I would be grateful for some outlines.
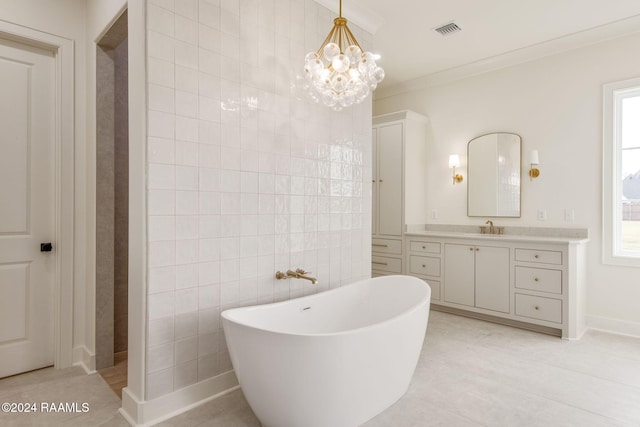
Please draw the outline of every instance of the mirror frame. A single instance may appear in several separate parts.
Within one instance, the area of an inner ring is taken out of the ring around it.
[[[520,218],[522,214],[522,137],[518,134],[511,132],[491,132],[472,138],[467,145],[467,181],[468,179],[467,188],[467,217],[481,217],[504,218]],[[470,144],[474,141],[480,138],[491,135],[495,135],[497,134],[504,134],[516,136],[518,138],[519,154],[519,179],[520,179],[518,187],[519,196],[518,205],[518,215],[514,215],[484,214],[471,214],[470,211],[469,197],[470,189],[470,184],[473,178],[470,172],[471,171]]]

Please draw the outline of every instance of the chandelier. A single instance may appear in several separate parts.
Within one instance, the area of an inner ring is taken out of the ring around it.
[[[345,107],[361,103],[377,86],[384,78],[385,74],[383,69],[376,64],[376,55],[362,49],[347,25],[347,19],[342,17],[342,0],[340,0],[339,17],[334,19],[334,25],[323,43],[317,51],[309,52],[305,57],[305,76],[308,82],[308,93],[312,99],[338,111]]]

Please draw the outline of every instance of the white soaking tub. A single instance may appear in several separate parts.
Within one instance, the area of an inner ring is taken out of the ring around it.
[[[354,427],[360,425],[389,407],[405,393],[412,378],[423,343],[428,320],[431,289],[424,281],[414,277],[397,275],[364,280],[339,288],[310,296],[272,304],[231,309],[222,313],[224,331],[234,369],[247,401],[264,427]]]

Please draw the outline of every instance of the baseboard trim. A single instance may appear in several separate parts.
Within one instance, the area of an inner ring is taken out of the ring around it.
[[[134,427],[147,427],[173,417],[196,407],[239,388],[238,381],[233,370],[200,382],[149,401],[142,401],[129,392],[128,388],[124,388],[122,392],[122,406],[119,413]]]
[[[88,374],[93,374],[97,372],[95,368],[95,354],[90,351],[86,346],[82,345],[74,348],[73,351],[73,365],[82,367],[83,370]]]
[[[437,311],[443,312],[476,319],[500,324],[550,335],[560,337],[562,336],[562,331],[561,329],[538,325],[520,321],[469,311],[452,307],[435,304],[431,304],[431,309]]]
[[[592,315],[587,315],[587,329],[596,330],[618,335],[631,336],[629,337],[640,338],[640,322],[632,322]]]

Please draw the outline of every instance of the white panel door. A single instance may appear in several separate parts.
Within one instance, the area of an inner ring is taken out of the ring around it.
[[[0,38],[0,168],[0,377],[52,365],[54,357],[53,334],[53,290],[56,266],[55,247],[55,59],[50,52]],[[53,252],[41,252],[41,243],[54,243]]]
[[[461,304],[474,307],[475,303],[475,246],[452,244],[445,244],[444,253],[444,300],[447,302]]]
[[[379,127],[377,136],[378,186],[378,235],[401,236],[403,227],[402,214],[402,182],[403,166],[402,159],[403,125],[399,123]]]

